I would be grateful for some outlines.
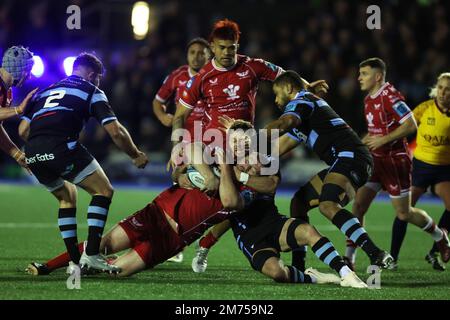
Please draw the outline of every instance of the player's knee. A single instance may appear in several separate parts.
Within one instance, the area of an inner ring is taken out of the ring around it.
[[[407,222],[409,221],[412,214],[413,213],[407,210],[397,210],[397,212],[396,213],[399,220]]]
[[[108,183],[100,190],[99,194],[103,196],[111,199],[112,198],[114,193],[114,189],[110,183]]]
[[[368,209],[368,206],[358,201],[355,201],[353,205],[352,211],[355,216],[360,217],[364,216]]]
[[[328,217],[329,216],[333,216],[336,212],[340,210],[339,206],[337,203],[330,201],[324,201],[319,203],[319,208],[320,212]]]
[[[265,264],[262,272],[266,275],[272,279],[277,282],[286,282],[289,280],[285,270],[284,269],[279,263],[279,261],[269,260],[265,262]]]
[[[304,220],[306,220],[308,216],[307,214],[310,208],[308,199],[306,197],[305,187],[301,187],[295,194],[293,198],[291,199],[290,208],[290,216],[293,218],[300,218]]]
[[[320,238],[320,234],[318,232],[312,225],[308,224],[303,224],[299,226],[298,226],[295,231],[296,237],[298,243],[300,239],[300,241],[299,245],[302,245],[309,244],[317,242]]]

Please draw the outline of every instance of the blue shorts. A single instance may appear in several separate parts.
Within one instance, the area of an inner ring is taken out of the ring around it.
[[[413,157],[412,181],[412,185],[426,190],[429,186],[433,186],[441,182],[450,181],[450,165],[432,165],[419,160]]]

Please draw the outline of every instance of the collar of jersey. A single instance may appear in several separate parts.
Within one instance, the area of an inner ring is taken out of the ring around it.
[[[213,58],[211,62],[213,67],[215,67],[213,68],[219,71],[228,71],[234,68],[237,64],[237,58],[235,64],[229,68],[219,67],[217,66],[215,62],[215,58]]]
[[[304,89],[303,89],[297,93],[293,100],[300,98],[305,95],[308,91]]]
[[[370,98],[374,99],[374,98],[378,97],[383,90],[389,85],[389,82],[385,82],[375,94],[371,95],[370,94]]]

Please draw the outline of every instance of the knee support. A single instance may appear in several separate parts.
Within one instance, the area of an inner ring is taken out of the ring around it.
[[[340,186],[336,184],[330,183],[328,183],[323,186],[321,194],[320,195],[319,202],[329,201],[340,204],[343,207],[347,205],[349,201],[349,198],[346,193],[344,189]]]
[[[307,215],[307,212],[314,208],[318,206],[319,202],[319,194],[311,184],[312,183],[308,182],[297,191],[291,201],[290,210],[291,208],[291,217],[298,218],[298,217],[306,219]]]
[[[269,249],[263,249],[259,251],[258,251],[253,255],[252,260],[252,267],[256,270],[262,273],[262,269],[265,263],[269,258],[273,257],[280,258],[280,254]]]
[[[298,226],[302,224],[305,224],[306,222],[300,219],[294,219],[296,220],[292,221],[288,228],[286,236],[286,241],[291,250],[298,249],[296,248],[302,247],[297,244],[297,241],[295,235],[295,231]]]

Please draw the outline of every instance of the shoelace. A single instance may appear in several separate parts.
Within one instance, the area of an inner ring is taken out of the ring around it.
[[[208,249],[202,248],[200,248],[199,251],[198,256],[199,254],[199,259],[198,261],[202,264],[203,264],[207,261],[207,257]]]

